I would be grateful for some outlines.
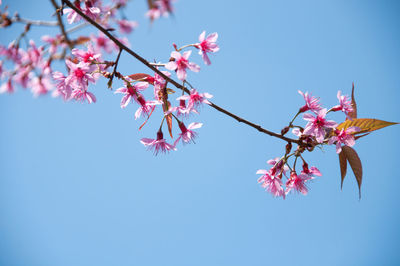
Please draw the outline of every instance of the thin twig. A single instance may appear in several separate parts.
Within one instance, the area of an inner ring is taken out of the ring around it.
[[[120,56],[123,50],[121,49],[120,49],[115,62],[114,65],[113,71],[109,80],[108,84],[108,88],[111,89],[112,89],[112,82],[117,70],[117,67],[119,62]]]
[[[47,21],[33,20],[22,18],[18,16],[17,16],[10,20],[13,22],[17,22],[21,23],[34,25],[39,26],[57,26],[59,25],[57,21]]]
[[[66,33],[69,34],[78,30],[85,27],[86,26],[90,24],[85,22],[83,23],[82,23],[73,27],[70,28],[66,30]]]
[[[189,95],[190,91],[185,87],[180,84],[167,76],[146,60],[132,50],[127,47],[122,43],[108,31],[77,8],[68,0],[64,0],[64,3],[76,12],[87,21],[107,36],[111,40],[121,49],[124,50],[152,70],[176,87],[188,93]],[[263,128],[259,125],[253,123],[234,114],[215,104],[210,102],[211,107],[238,121],[254,128],[261,132],[269,135],[286,141],[295,143],[300,144],[299,140],[292,139],[281,135]]]
[[[57,18],[58,22],[60,28],[65,41],[68,45],[71,50],[74,48],[74,47],[72,43],[69,39],[64,26],[60,12],[60,9],[55,0],[50,0],[52,3],[56,11]]]

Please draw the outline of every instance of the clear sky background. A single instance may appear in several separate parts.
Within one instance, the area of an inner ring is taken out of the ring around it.
[[[124,265],[218,266],[223,265],[399,265],[400,218],[399,213],[399,126],[393,126],[376,132],[360,140],[355,147],[363,161],[364,175],[361,201],[353,174],[349,172],[341,192],[338,159],[333,147],[305,155],[310,165],[317,165],[324,175],[311,183],[309,195],[292,194],[285,200],[274,198],[257,184],[257,169],[267,169],[266,160],[282,155],[285,142],[260,133],[225,116],[206,106],[191,121],[204,122],[195,145],[180,146],[178,151],[156,157],[139,143],[141,137],[154,137],[158,119],[154,119],[139,133],[140,122],[134,120],[135,106],[122,110],[119,105],[121,97],[110,92],[103,81],[92,88],[99,101],[92,105],[68,102],[46,96],[34,99],[31,93],[20,89],[13,95],[0,95],[0,265],[16,266],[29,265],[51,266]],[[196,53],[191,58],[202,66],[201,73],[189,73],[188,79],[201,91],[214,94],[214,102],[269,129],[279,132],[303,103],[298,88],[320,97],[323,104],[329,107],[337,103],[336,94],[339,89],[348,94],[354,80],[360,117],[400,121],[399,103],[400,95],[400,4],[396,1],[316,1],[200,1],[178,0],[174,18],[157,20],[151,27],[145,16],[145,0],[131,1],[125,13],[128,17],[139,22],[140,26],[130,37],[132,48],[148,60],[167,61],[174,42],[180,45],[196,42],[202,30],[219,33],[220,52],[211,57],[212,65],[207,68]],[[17,10],[23,17],[49,20],[53,10],[49,1],[5,1],[12,13]],[[119,70],[127,74],[147,71],[144,67],[124,53]],[[17,37],[23,26],[18,25],[9,29],[1,29],[1,44],[7,44]],[[36,38],[48,28],[33,29],[31,38]],[[344,116],[331,116],[340,120]]]

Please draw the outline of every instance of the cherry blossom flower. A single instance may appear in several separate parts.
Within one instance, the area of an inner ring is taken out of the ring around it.
[[[84,102],[86,99],[89,104],[91,103],[95,103],[96,102],[96,98],[94,94],[90,92],[88,92],[86,88],[84,89],[76,88],[72,90],[71,97],[71,98],[75,99],[75,100],[83,102]]]
[[[52,55],[57,51],[58,47],[63,48],[67,46],[68,45],[64,42],[62,42],[62,37],[61,35],[57,35],[54,37],[53,37],[49,35],[45,35],[41,37],[42,41],[46,42],[46,43],[50,44],[49,53]]]
[[[183,144],[194,142],[194,140],[197,136],[197,133],[192,130],[202,127],[203,124],[201,123],[196,123],[194,122],[188,125],[190,126],[186,127],[183,122],[179,122],[179,127],[181,131],[181,132],[179,135],[179,136],[174,143],[174,147],[181,139]]]
[[[0,87],[0,94],[7,93],[12,94],[10,93],[14,93],[15,90],[11,80],[11,77],[7,82],[2,84]]]
[[[141,105],[137,110],[135,113],[135,119],[137,119],[142,116],[146,116],[148,117],[154,109],[156,104],[161,104],[161,102],[157,101],[146,101],[142,95],[139,95],[136,99],[137,102]]]
[[[124,87],[122,87],[116,90],[114,93],[117,94],[119,93],[124,94],[123,99],[122,97],[121,102],[120,104],[121,108],[125,108],[133,99],[137,99],[139,94],[138,95],[138,91],[142,91],[146,89],[148,87],[148,83],[146,82],[138,82],[134,84],[128,84]]]
[[[52,90],[53,86],[53,85],[49,78],[44,76],[40,76],[42,77],[35,77],[30,80],[30,82],[29,87],[30,87],[32,92],[35,97],[39,97],[37,96],[42,95],[49,93],[48,92]]]
[[[132,32],[137,26],[138,28],[138,23],[135,21],[130,21],[123,19],[121,20],[117,20],[117,22],[119,26],[120,32],[123,33],[128,34]]]
[[[157,133],[157,137],[156,139],[142,138],[140,142],[144,145],[150,150],[154,150],[153,151],[156,156],[159,152],[164,153],[168,152],[171,150],[178,150],[172,145],[167,143],[165,139],[163,138],[163,134],[161,130],[160,129]]]
[[[27,88],[29,84],[30,78],[30,74],[32,70],[32,66],[30,65],[26,65],[28,66],[18,68],[18,70],[14,76],[13,77],[13,81],[14,81],[18,84],[24,88]]]
[[[308,176],[310,180],[313,179],[314,179],[314,175],[317,176],[322,176],[321,171],[320,173],[319,169],[314,166],[313,166],[309,168],[307,163],[305,161],[303,164],[303,169],[300,173]]]
[[[281,197],[285,198],[285,192],[282,186],[282,179],[277,176],[271,174],[271,172],[263,169],[261,169],[256,172],[256,174],[261,174],[262,176],[258,179],[258,183],[261,183],[261,186],[266,190],[276,197],[283,196]]]
[[[75,48],[71,50],[72,54],[76,56],[78,59],[79,60],[85,63],[91,63],[94,61],[99,61],[101,54],[96,52],[94,49],[92,44],[90,42],[87,47],[87,51],[85,51]]]
[[[334,130],[335,135],[334,135],[329,139],[328,144],[334,144],[336,141],[336,151],[338,155],[340,153],[342,149],[341,144],[343,144],[351,147],[355,145],[355,139],[353,134],[356,132],[360,131],[360,128],[356,127],[353,126],[346,129],[337,130],[339,129]]]
[[[92,35],[91,34],[91,38],[93,42],[95,45],[95,50],[98,51],[101,49],[108,53],[112,53],[113,51],[117,49],[117,48],[113,41],[112,41],[106,36],[102,33],[100,31],[98,36]]]
[[[277,157],[275,159],[271,159],[267,161],[267,164],[274,166],[270,169],[272,175],[282,175],[282,174],[286,176],[286,172],[290,170],[289,169],[288,167],[281,158]]]
[[[340,111],[344,112],[347,116],[349,119],[348,114],[353,111],[353,107],[352,107],[350,98],[346,95],[341,95],[341,91],[339,90],[337,94],[337,97],[339,101],[339,105],[332,107],[331,111]]]
[[[197,113],[197,111],[196,109],[203,103],[208,104],[212,104],[207,100],[210,99],[213,97],[211,94],[207,93],[197,93],[199,92],[195,89],[191,89],[190,94],[191,95],[183,95],[177,98],[177,100],[188,100],[188,104],[187,108],[191,111]]]
[[[195,72],[199,72],[200,71],[200,67],[196,64],[188,61],[188,59],[190,56],[192,51],[187,51],[183,53],[183,55],[176,51],[172,51],[174,52],[171,52],[171,57],[175,59],[175,61],[171,61],[166,64],[165,68],[172,71],[176,70],[178,79],[182,80],[182,81],[186,79],[187,74],[186,73],[186,69],[188,68],[193,71]]]
[[[146,17],[150,18],[151,21],[153,21],[159,18],[160,18],[161,14],[161,12],[159,8],[158,7],[154,7],[150,9],[145,13]]]
[[[327,111],[327,109],[322,109],[317,112],[317,116],[315,117],[312,115],[308,113],[304,114],[303,118],[308,121],[309,121],[306,126],[303,132],[304,135],[310,135],[315,136],[316,140],[320,143],[324,142],[325,134],[325,129],[330,128],[335,128],[337,125],[337,123],[331,120],[326,120],[325,118]]]
[[[179,106],[171,107],[171,112],[176,112],[178,117],[186,117],[192,112],[198,113],[195,109],[191,109],[187,108],[186,103],[187,102],[183,99],[179,99]]]
[[[303,174],[297,175],[295,171],[292,171],[290,175],[290,177],[286,183],[286,188],[285,193],[286,195],[293,189],[298,192],[302,193],[303,195],[307,195],[308,191],[308,189],[305,183],[306,181],[310,180],[310,177],[307,175]]]
[[[64,100],[66,101],[70,99],[72,92],[72,88],[65,83],[65,81],[66,77],[60,72],[56,71],[52,73],[53,77],[54,80],[58,82],[56,85],[56,90],[53,91],[53,97],[57,97],[61,95]]]
[[[85,7],[82,8],[80,5],[80,1],[74,1],[74,4],[76,8],[80,10],[93,20],[97,19],[101,12],[101,11],[100,7],[94,6],[101,1],[97,1],[85,0]],[[82,19],[81,18],[73,9],[69,8],[64,8],[64,13],[68,14],[67,16],[67,20],[69,24],[80,21]]]
[[[204,31],[200,34],[199,39],[200,43],[195,43],[195,47],[199,49],[199,54],[202,55],[203,60],[207,66],[211,64],[211,62],[207,54],[208,53],[213,53],[219,51],[219,47],[216,43],[218,37],[218,33],[213,33],[208,35],[206,39],[205,36],[205,31]]]
[[[68,86],[73,86],[73,83],[76,83],[76,86],[83,88],[87,88],[88,84],[89,81],[95,84],[95,80],[91,73],[93,69],[94,68],[87,63],[81,62],[77,63],[79,64],[74,64],[74,63],[66,59],[66,63],[70,71],[68,76],[66,77],[65,82]]]
[[[309,110],[315,112],[315,113],[322,109],[322,108],[319,103],[319,99],[315,97],[311,96],[312,95],[307,93],[309,92],[304,93],[299,90],[298,93],[302,95],[304,98],[305,102],[306,102],[304,106],[300,108],[299,112],[305,112]]]

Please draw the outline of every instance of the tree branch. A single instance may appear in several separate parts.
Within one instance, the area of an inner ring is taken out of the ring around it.
[[[72,43],[69,39],[64,26],[61,16],[60,12],[60,8],[57,4],[55,0],[50,0],[52,3],[56,11],[57,18],[58,22],[60,28],[65,41],[68,45],[71,50],[74,48],[74,47]]]
[[[76,7],[68,0],[64,0],[64,3],[72,9],[87,21],[107,36],[111,40],[122,50],[124,50],[152,70],[176,87],[184,91],[189,94],[190,93],[189,89],[170,78],[164,74],[154,66],[142,57],[127,47],[102,26],[93,20]],[[238,121],[256,129],[261,132],[280,139],[287,141],[287,142],[300,144],[299,140],[292,139],[268,130],[262,127],[236,115],[215,104],[210,101],[210,106],[220,112]],[[55,0],[50,0],[53,2]]]

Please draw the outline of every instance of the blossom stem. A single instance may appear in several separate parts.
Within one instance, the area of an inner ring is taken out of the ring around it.
[[[194,46],[194,44],[191,44],[183,46],[176,50],[179,52],[184,49],[188,47]]]
[[[182,90],[189,94],[190,94],[189,89],[167,76],[146,60],[145,59],[122,43],[115,37],[106,29],[96,22],[89,17],[76,7],[68,0],[63,0],[64,3],[76,12],[83,18],[103,33],[121,49],[124,50],[139,61],[145,65],[150,69],[172,84],[177,88]],[[238,121],[256,129],[258,131],[266,134],[283,140],[289,142],[300,144],[301,142],[297,140],[286,137],[274,132],[268,130],[258,125],[236,115],[215,104],[210,101],[210,106],[220,112]]]

